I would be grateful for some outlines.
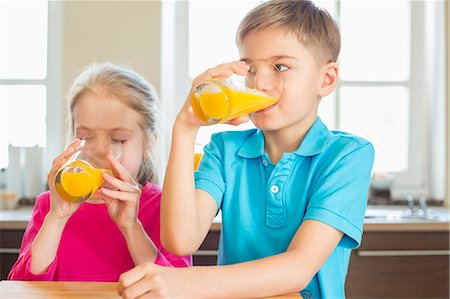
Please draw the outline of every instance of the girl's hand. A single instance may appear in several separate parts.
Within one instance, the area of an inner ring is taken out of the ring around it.
[[[180,289],[183,285],[189,285],[189,283],[185,281],[182,283],[176,283],[176,275],[184,269],[178,268],[163,267],[152,263],[144,263],[122,274],[119,279],[118,286],[118,294],[124,298],[130,299],[135,298],[170,298],[185,297],[187,294]]]
[[[99,190],[103,194],[102,198],[105,202],[107,206],[109,215],[121,230],[126,230],[131,228],[138,223],[138,210],[141,193],[139,186],[120,162],[113,155],[108,155],[107,157],[112,169],[114,176],[107,173],[103,173],[103,177],[107,183],[117,190],[114,190],[104,187]]]
[[[200,75],[195,78],[192,83],[191,89],[187,98],[176,119],[176,124],[185,126],[192,129],[197,130],[204,124],[197,118],[193,112],[191,104],[191,97],[193,90],[199,83],[215,78],[226,78],[234,74],[243,76],[247,74],[249,67],[244,61],[232,61],[234,62],[225,63],[209,69]],[[248,120],[248,116],[244,116],[227,122],[228,124],[237,125],[244,122]]]
[[[66,220],[71,217],[79,207],[81,203],[74,203],[67,201],[60,197],[56,190],[55,183],[56,175],[58,171],[68,160],[72,156],[75,151],[81,144],[81,139],[75,139],[64,151],[53,160],[52,167],[50,171],[48,179],[50,194],[50,209],[49,213],[57,218],[57,219]]]

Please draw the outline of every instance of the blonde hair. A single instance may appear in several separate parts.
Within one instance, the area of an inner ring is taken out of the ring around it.
[[[338,58],[340,50],[340,32],[337,24],[326,10],[318,7],[312,2],[308,0],[273,0],[264,3],[258,6],[248,13],[241,22],[238,28],[236,36],[236,45],[240,46],[245,36],[250,33],[258,30],[277,27],[284,28],[290,33],[295,34],[298,39],[311,53],[315,58],[318,63],[336,62]]]
[[[67,141],[73,140],[74,126],[73,109],[78,99],[86,93],[91,92],[98,94],[99,91],[106,92],[118,100],[138,113],[142,117],[139,125],[145,133],[145,140],[146,144],[150,142],[153,144],[159,139],[161,130],[161,114],[159,100],[156,91],[150,83],[134,71],[110,63],[94,64],[94,63],[87,66],[81,74],[76,78],[67,95],[67,131]],[[138,182],[142,186],[148,181],[159,184],[159,171],[156,146],[152,145],[150,152],[145,152],[137,177]]]

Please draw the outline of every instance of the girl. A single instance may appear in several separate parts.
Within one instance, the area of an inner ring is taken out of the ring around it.
[[[158,179],[153,157],[160,124],[157,96],[152,86],[142,77],[133,71],[110,64],[92,65],[88,67],[75,81],[69,92],[68,100],[69,116],[68,135],[70,139],[77,138],[54,160],[49,176],[49,191],[38,196],[31,219],[24,234],[19,257],[7,278],[15,280],[111,281],[117,281],[121,273],[145,262],[154,262],[158,265],[183,267],[191,264],[191,258],[174,256],[162,248],[160,240],[160,203],[161,189],[155,185]],[[80,143],[80,139],[86,139],[98,142],[120,144],[121,154],[118,160],[110,154],[106,157],[115,176],[103,174],[106,184],[84,203],[73,203],[63,200],[55,190],[55,176],[60,167],[68,160]]]

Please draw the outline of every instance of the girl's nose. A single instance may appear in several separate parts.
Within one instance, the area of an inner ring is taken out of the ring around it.
[[[95,167],[104,168],[108,164],[106,160],[106,155],[108,154],[109,144],[104,138],[100,138],[97,136],[88,139],[83,150],[84,152],[84,156],[89,160],[88,162],[92,163]]]

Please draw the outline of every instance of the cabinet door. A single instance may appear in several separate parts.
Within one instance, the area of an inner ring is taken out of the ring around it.
[[[365,233],[361,248],[352,253],[346,284],[347,298],[356,298],[360,299],[367,298],[449,298],[449,242],[448,233],[389,233]]]
[[[2,230],[0,233],[0,279],[5,280],[9,272],[13,265],[17,260],[20,247],[24,232],[23,230]]]
[[[193,264],[196,266],[202,266],[215,265],[217,264],[218,244],[219,240],[220,232],[216,231],[210,231],[202,244],[197,252],[193,256]]]

